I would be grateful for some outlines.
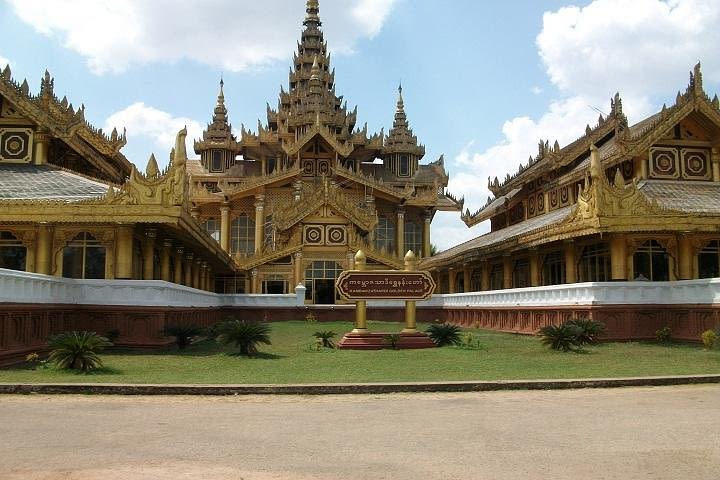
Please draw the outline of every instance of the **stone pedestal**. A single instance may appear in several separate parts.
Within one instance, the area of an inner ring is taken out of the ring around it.
[[[374,332],[350,332],[345,334],[337,344],[337,349],[368,350],[372,350],[389,349],[393,348],[390,338],[391,335],[399,335],[398,340],[395,346],[396,349],[410,349],[435,348],[436,346],[427,334],[422,332],[402,333]]]

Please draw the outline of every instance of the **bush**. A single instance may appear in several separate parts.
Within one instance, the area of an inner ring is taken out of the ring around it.
[[[461,343],[460,328],[455,325],[444,323],[446,324],[434,324],[429,326],[426,331],[433,342],[439,347],[447,345],[458,345]]]
[[[701,337],[703,344],[706,349],[712,349],[717,341],[717,333],[713,330],[707,330],[702,333]]]
[[[95,332],[79,331],[71,331],[52,336],[49,340],[49,346],[51,350],[48,359],[60,368],[67,369],[78,369],[85,372],[102,367],[102,362],[97,353],[104,348],[113,345],[107,338],[97,335]]]
[[[397,350],[401,339],[401,335],[396,333],[397,334],[388,334],[384,335],[383,339],[384,343],[394,350]]]
[[[666,326],[660,329],[655,332],[656,340],[661,343],[669,343],[672,338],[672,329],[668,326]]]
[[[604,323],[585,318],[569,320],[566,324],[578,327],[580,331],[577,337],[577,343],[580,345],[587,345],[596,343],[598,337],[604,334],[606,330],[606,327]]]
[[[542,343],[549,346],[554,350],[566,352],[574,350],[580,344],[578,338],[582,332],[581,328],[568,322],[557,325],[549,325],[541,328],[539,332],[542,338]]]
[[[271,329],[270,324],[246,321],[234,319],[228,319],[220,324],[218,327],[219,334],[216,339],[217,342],[224,345],[233,344],[240,349],[240,354],[250,356],[254,356],[257,352],[257,348],[258,344],[262,344],[271,345],[269,334]]]
[[[481,350],[482,348],[481,341],[477,336],[469,332],[461,336],[461,340],[458,346],[463,349],[472,350]]]
[[[332,331],[317,331],[313,335],[318,341],[321,346],[325,348],[335,348],[335,344],[333,339],[336,335],[336,333]]]
[[[179,325],[167,325],[163,328],[162,335],[169,337],[175,337],[175,342],[180,350],[184,350],[188,345],[192,344],[194,338],[202,334],[204,329],[196,325],[189,325],[181,324]]]

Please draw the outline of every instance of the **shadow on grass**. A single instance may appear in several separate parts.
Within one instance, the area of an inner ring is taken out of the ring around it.
[[[285,358],[287,356],[270,353],[264,352],[259,352],[252,356],[248,356],[244,354],[237,352],[225,352],[225,355],[229,357],[240,358],[254,359],[269,360],[275,360]]]

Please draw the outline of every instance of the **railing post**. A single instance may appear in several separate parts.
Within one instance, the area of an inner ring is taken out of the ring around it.
[[[367,326],[367,318],[366,314],[367,308],[367,304],[365,300],[358,300],[356,303],[356,316],[355,327],[351,333],[365,333],[368,331]],[[366,256],[362,250],[358,250],[354,258],[355,262],[354,269],[357,271],[361,271],[365,270]]]

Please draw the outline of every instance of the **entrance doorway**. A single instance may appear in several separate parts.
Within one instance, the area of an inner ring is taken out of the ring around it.
[[[335,281],[342,271],[342,267],[337,262],[331,261],[313,261],[308,267],[305,272],[306,299],[315,304],[334,304],[336,299],[335,294]]]
[[[315,285],[315,304],[335,304],[335,280],[319,279],[314,281]]]

